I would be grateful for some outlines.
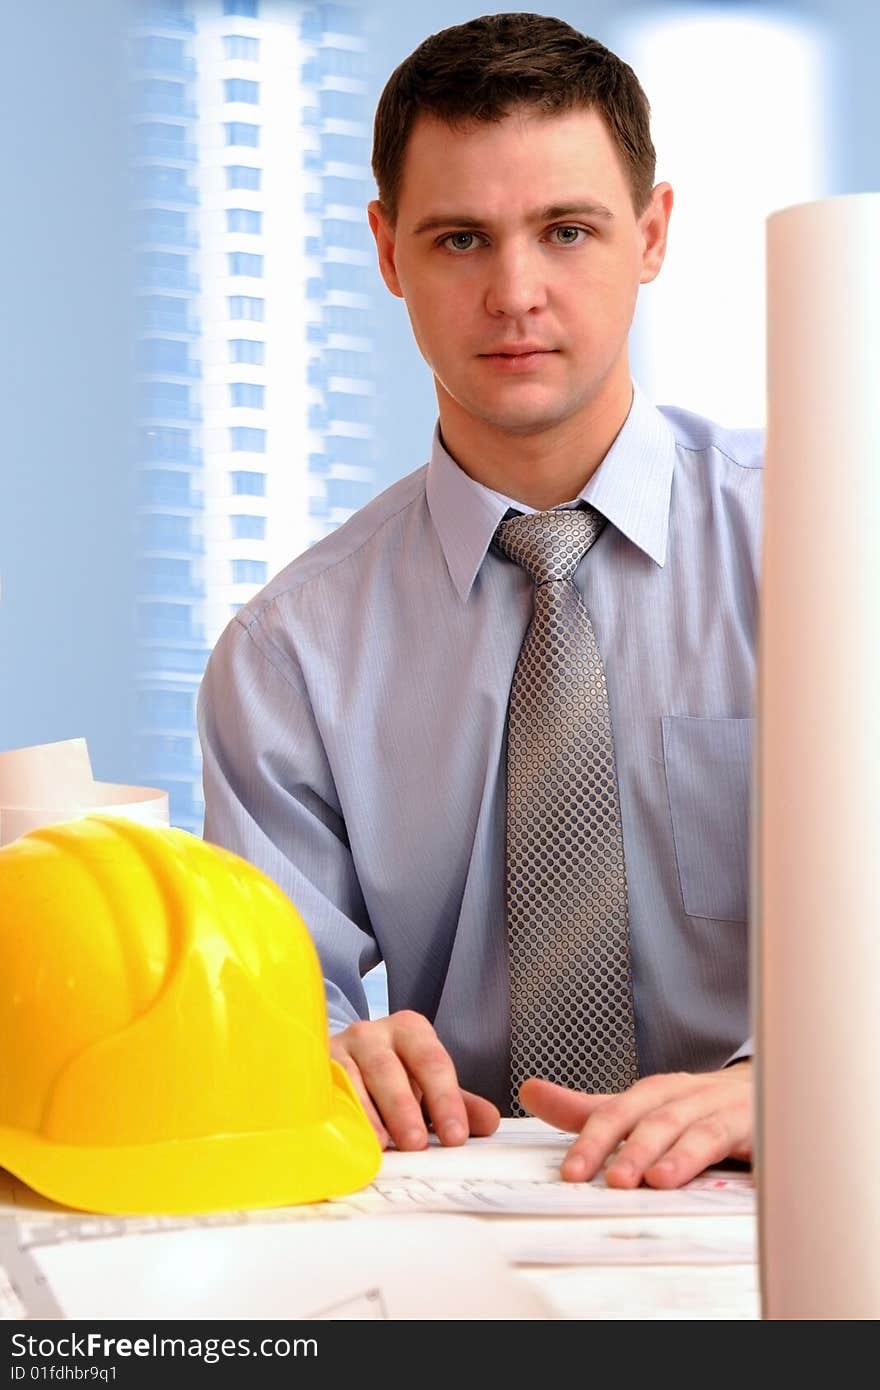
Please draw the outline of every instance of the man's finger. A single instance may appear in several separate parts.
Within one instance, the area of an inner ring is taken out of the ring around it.
[[[346,1053],[341,1051],[337,1054],[331,1054],[348,1075],[361,1102],[383,1150],[389,1147],[390,1136],[366,1088],[359,1068],[354,1060]]]
[[[420,1105],[413,1091],[407,1069],[398,1055],[398,1045],[388,1019],[375,1022],[360,1022],[352,1025],[335,1040],[343,1045],[359,1067],[364,1084],[395,1146],[408,1151],[424,1148],[429,1140]]]
[[[574,1132],[580,1132],[590,1115],[611,1097],[606,1094],[588,1095],[539,1078],[529,1078],[520,1085],[519,1099],[524,1108],[538,1118],[559,1129]]]
[[[465,1090],[461,1090],[461,1094],[466,1110],[470,1135],[477,1137],[487,1137],[495,1133],[500,1123],[500,1112],[494,1104],[485,1098]]]
[[[442,1144],[453,1146],[463,1144],[469,1136],[469,1119],[452,1060],[428,1022],[420,1016],[401,1014],[394,1035],[395,1049],[414,1085],[421,1093],[421,1106]]]

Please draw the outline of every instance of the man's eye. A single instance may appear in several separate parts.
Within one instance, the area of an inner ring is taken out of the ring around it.
[[[452,251],[468,251],[473,249],[476,234],[464,231],[451,234],[443,239],[442,244]]]
[[[581,238],[588,235],[585,229],[573,226],[558,226],[552,229],[551,236],[557,240],[557,244],[566,245],[573,245],[578,244]]]

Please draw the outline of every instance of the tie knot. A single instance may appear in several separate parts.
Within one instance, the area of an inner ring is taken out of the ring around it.
[[[571,579],[583,556],[595,542],[607,520],[592,507],[584,506],[577,509],[559,509],[518,516],[501,522],[495,533],[494,542],[500,550],[529,573],[537,584]]]

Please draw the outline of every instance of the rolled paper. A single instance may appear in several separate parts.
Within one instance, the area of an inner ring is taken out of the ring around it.
[[[756,1002],[758,1083],[756,1152],[763,1316],[769,1319],[876,1319],[880,1314],[880,675],[880,194],[868,193],[803,204],[777,211],[767,221],[768,415],[753,846],[754,996]]]
[[[164,826],[169,824],[169,793],[157,788],[94,781],[86,740],[79,738],[49,744],[0,752],[0,846],[6,845],[31,830],[96,812],[120,815],[146,824]]]

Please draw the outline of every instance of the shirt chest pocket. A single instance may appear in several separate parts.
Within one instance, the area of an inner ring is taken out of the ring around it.
[[[747,921],[748,912],[749,874],[749,827],[753,718],[667,716],[662,718],[663,751],[676,859],[685,913],[693,916],[720,920]]]

